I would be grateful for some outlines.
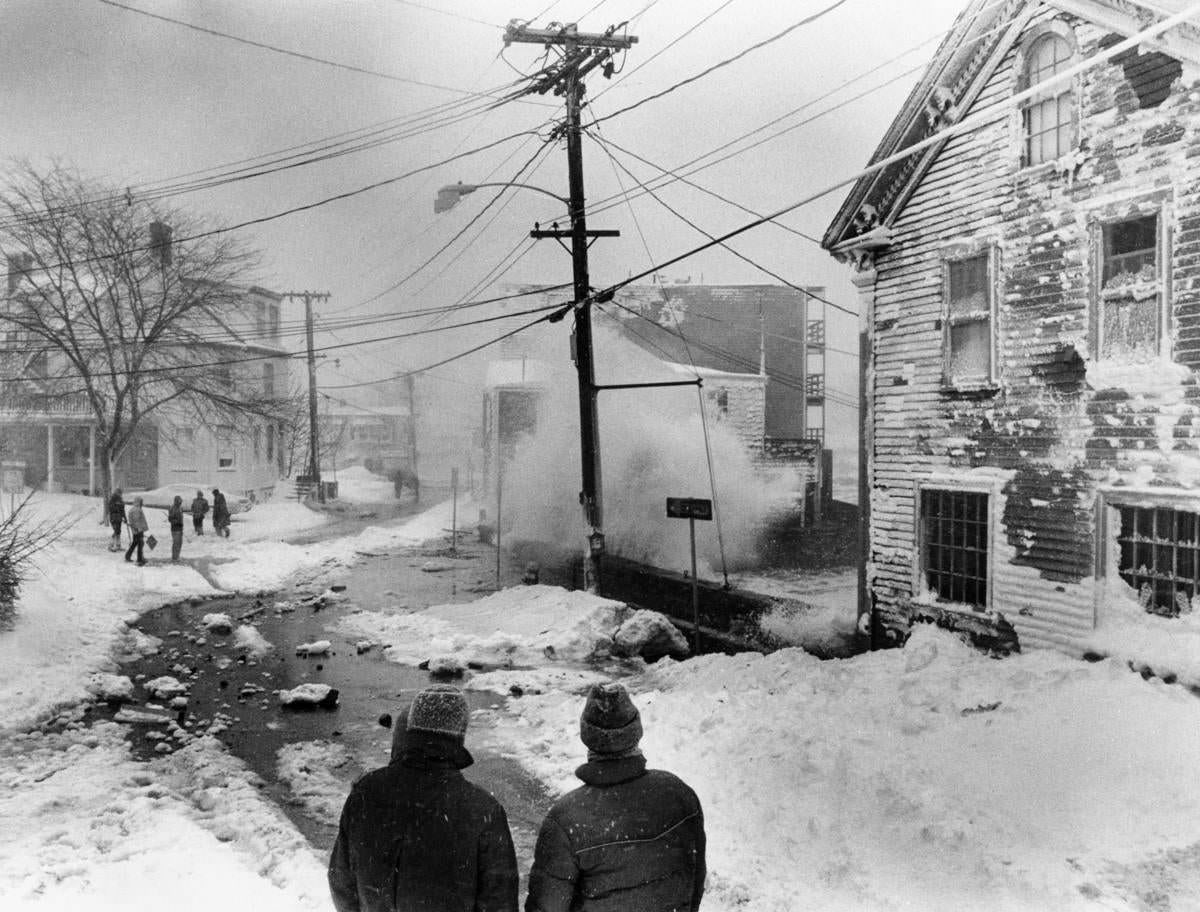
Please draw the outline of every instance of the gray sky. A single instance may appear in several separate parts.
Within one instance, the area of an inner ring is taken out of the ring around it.
[[[0,56],[5,156],[42,162],[53,155],[122,185],[138,186],[349,131],[464,98],[457,93],[340,69],[215,37],[89,0],[8,0],[0,5],[6,52]],[[694,175],[694,180],[749,207],[768,212],[851,173],[865,163],[915,78],[964,0],[849,0],[820,20],[682,89],[604,123],[600,135],[653,162],[672,168],[805,104],[811,105],[771,129],[788,127],[866,89],[872,92],[780,137]],[[266,253],[262,282],[276,289],[313,288],[334,293],[323,315],[382,313],[452,303],[488,273],[537,221],[555,216],[553,200],[522,191],[458,260],[462,241],[399,290],[366,307],[362,303],[404,277],[479,212],[490,194],[481,191],[445,215],[432,214],[435,188],[453,181],[509,180],[540,142],[529,137],[354,198],[258,226],[247,236]],[[492,90],[534,67],[541,48],[517,45],[500,57],[502,23],[540,14],[533,24],[580,19],[581,29],[597,31],[640,13],[650,0],[426,0],[237,0],[128,0],[128,5],[248,39],[386,74],[471,91]],[[379,181],[560,116],[562,100],[547,96],[331,161],[175,198],[230,223],[244,221]],[[830,4],[833,0],[735,0],[696,31],[625,79],[589,79],[593,113],[600,118],[740,51]],[[649,266],[635,219],[655,260],[666,259],[705,240],[647,196],[590,218],[590,227],[619,228],[623,236],[592,247],[592,284],[603,286]],[[846,272],[812,242],[766,225],[738,240],[738,249],[796,284],[825,284],[834,300],[854,306]],[[347,383],[422,365],[508,327],[500,323],[471,334],[461,331],[357,349],[321,366],[323,383]],[[628,75],[725,0],[657,0],[629,29],[639,38],[624,65]],[[730,230],[750,217],[678,182],[660,192],[667,202],[713,233]],[[667,276],[716,283],[775,281],[719,249],[668,269]],[[569,282],[570,258],[548,240],[522,259],[502,281]],[[588,198],[595,201],[621,189],[612,165],[598,145],[584,146]],[[819,238],[844,190],[788,217],[789,225]],[[566,195],[565,153],[559,145],[524,180]],[[928,40],[913,53],[821,101],[831,89]],[[831,339],[850,345],[855,335],[852,317],[832,317]],[[414,327],[414,322],[339,334],[344,341]],[[655,171],[616,152],[640,179]],[[853,378],[840,377],[831,356],[832,382],[844,388]]]

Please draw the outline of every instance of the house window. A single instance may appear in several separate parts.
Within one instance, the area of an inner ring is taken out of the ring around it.
[[[944,375],[947,383],[988,382],[994,378],[993,351],[994,298],[992,287],[992,256],[989,251],[968,257],[949,261],[946,270],[946,314]]]
[[[923,489],[920,494],[921,569],[923,588],[926,594],[938,600],[968,606],[974,609],[985,609],[988,603],[989,525],[989,494],[968,491],[940,489]]]
[[[717,389],[715,396],[716,416],[720,420],[728,417],[729,411],[729,394],[726,388]]]
[[[217,454],[217,464],[219,469],[233,468],[235,464],[235,450],[233,442],[234,438],[233,428],[224,424],[216,430]]]
[[[273,399],[275,396],[275,364],[268,362],[264,362],[263,367],[263,394],[266,399]]]
[[[1189,613],[1200,582],[1200,513],[1166,508],[1116,505],[1120,525],[1117,537],[1118,555],[1118,574],[1137,594],[1139,603],[1149,613],[1172,617]]]
[[[252,431],[252,445],[253,455],[255,462],[259,461],[261,449],[261,428],[256,425]]]
[[[274,459],[275,445],[275,426],[269,423],[266,427],[266,458],[269,462]]]
[[[1159,216],[1154,214],[1103,225],[1102,231],[1099,337],[1101,357],[1154,357],[1159,350],[1163,309],[1162,285],[1159,266]]]
[[[1075,145],[1075,106],[1071,80],[1063,80],[1032,96],[1022,107],[1023,165],[1030,166],[1056,160],[1069,151]],[[1060,35],[1051,33],[1038,38],[1029,50],[1025,65],[1023,86],[1027,88],[1035,86],[1070,67],[1073,55],[1071,45]]]

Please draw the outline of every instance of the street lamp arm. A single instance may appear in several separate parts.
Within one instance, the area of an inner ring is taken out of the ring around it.
[[[461,197],[473,192],[478,188],[497,187],[503,188],[514,187],[534,191],[551,197],[569,208],[570,203],[568,199],[538,186],[516,182],[488,182],[473,184],[460,183],[447,185],[439,189],[434,204],[435,213],[445,212],[457,204]]]

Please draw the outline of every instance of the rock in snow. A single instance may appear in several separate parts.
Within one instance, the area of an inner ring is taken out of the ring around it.
[[[229,635],[233,630],[233,622],[228,614],[220,613],[206,614],[202,619],[202,625],[211,632],[218,635]]]
[[[144,689],[152,696],[159,699],[168,699],[186,693],[188,687],[172,676],[162,676],[144,683]]]
[[[117,675],[106,673],[93,674],[88,684],[88,691],[98,699],[110,701],[129,701],[133,700],[134,684],[128,676]]]
[[[296,646],[296,655],[305,657],[327,655],[330,650],[332,645],[330,641],[326,640],[321,640],[308,643],[303,643]]]
[[[172,720],[173,715],[163,708],[147,706],[141,707],[133,707],[127,706],[120,709],[114,716],[115,721],[121,723],[156,724],[166,724]]]
[[[466,669],[464,661],[456,655],[444,655],[431,658],[428,662],[428,671],[433,675],[441,677],[459,677],[463,675]]]
[[[629,656],[638,655],[650,661],[667,656],[676,658],[687,656],[690,652],[686,639],[665,615],[647,610],[637,610],[618,629],[613,637],[614,651]]]
[[[320,706],[324,708],[334,708],[337,704],[339,691],[327,685],[316,683],[304,683],[290,690],[279,691],[279,699],[282,706],[299,708]]]

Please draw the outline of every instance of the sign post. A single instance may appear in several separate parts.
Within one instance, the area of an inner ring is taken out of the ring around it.
[[[452,553],[456,553],[457,549],[457,500],[459,473],[458,468],[451,468],[452,507],[452,545],[451,549]]]
[[[689,519],[691,568],[693,636],[693,654],[700,654],[700,629],[695,527],[695,520],[711,521],[713,517],[712,501],[705,499],[667,497],[667,518],[685,518]]]

